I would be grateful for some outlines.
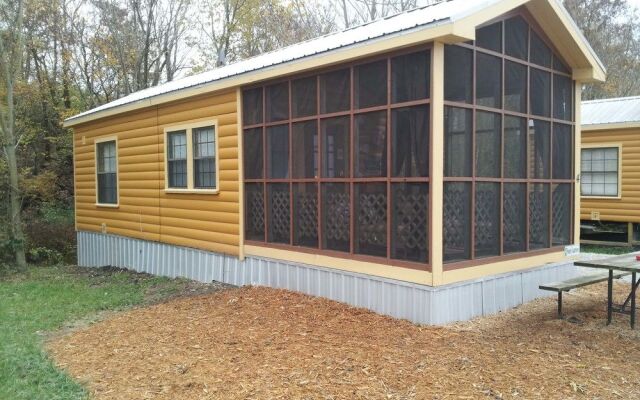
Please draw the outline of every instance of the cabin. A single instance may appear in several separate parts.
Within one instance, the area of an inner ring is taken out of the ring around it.
[[[264,285],[322,296],[418,323],[439,324],[494,313],[543,295],[537,285],[576,273],[570,257],[578,251],[580,207],[575,160],[580,151],[581,84],[605,80],[605,69],[559,0],[450,0],[402,13],[199,74],[146,89],[72,117],[64,123],[74,131],[75,199],[79,265],[89,266],[113,265],[156,274],[243,285]]]
[[[640,150],[640,96],[586,101],[582,102],[582,139],[580,184],[581,188],[581,220],[582,242],[588,244],[621,245],[640,245]]]

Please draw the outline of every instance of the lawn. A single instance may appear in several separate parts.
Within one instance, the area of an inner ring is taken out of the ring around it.
[[[25,273],[0,276],[0,399],[48,399],[82,399],[88,396],[87,390],[74,381],[65,373],[55,367],[43,349],[43,342],[54,331],[88,323],[111,311],[128,309],[135,306],[153,303],[191,290],[198,291],[195,283],[185,280],[164,278],[132,273],[116,269],[88,269],[73,267],[32,267]]]

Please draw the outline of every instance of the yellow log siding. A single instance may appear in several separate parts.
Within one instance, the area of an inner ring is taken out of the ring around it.
[[[615,129],[591,131],[592,130],[582,130],[582,143],[584,147],[591,146],[606,146],[614,144],[621,146],[621,180],[620,184],[621,194],[620,198],[597,198],[581,197],[581,220],[591,220],[591,212],[600,212],[600,221],[627,222],[640,223],[640,127],[628,129]]]
[[[239,196],[237,94],[234,90],[223,93],[211,93],[79,125],[74,127],[74,151],[77,229],[101,232],[105,223],[106,232],[124,236],[156,241],[234,255],[238,255],[240,243],[239,226]],[[218,125],[219,154],[219,194],[177,193],[165,192],[164,129],[198,119],[216,120]],[[106,136],[118,136],[119,207],[114,208],[96,206],[95,156],[94,140]]]

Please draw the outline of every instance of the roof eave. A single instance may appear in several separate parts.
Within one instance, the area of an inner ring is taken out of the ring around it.
[[[63,123],[63,127],[71,127],[112,116],[145,108],[202,94],[222,91],[269,79],[274,77],[287,75],[317,68],[326,67],[346,61],[380,53],[391,50],[433,41],[453,43],[475,39],[475,30],[454,23],[448,18],[434,23],[427,28],[420,27],[398,32],[363,42],[318,54],[229,77],[196,86],[189,87],[155,96],[135,102],[113,107],[85,115],[66,119]]]
[[[580,128],[582,132],[600,131],[611,130],[636,129],[640,128],[640,121],[630,121],[628,122],[605,123],[595,124],[583,124]]]

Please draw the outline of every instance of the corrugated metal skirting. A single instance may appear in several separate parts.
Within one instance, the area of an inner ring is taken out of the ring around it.
[[[578,270],[572,263],[549,264],[538,268],[504,274],[438,287],[433,287],[315,266],[296,264],[283,261],[248,256],[243,262],[234,257],[183,247],[93,232],[78,232],[78,262],[80,266],[96,267],[109,265],[157,275],[188,278],[204,282],[217,281],[239,286],[247,285],[266,286],[291,290],[328,298],[397,318],[406,319],[416,323],[438,325],[496,313],[540,297],[551,294],[538,289],[539,284],[565,279],[576,275]]]

